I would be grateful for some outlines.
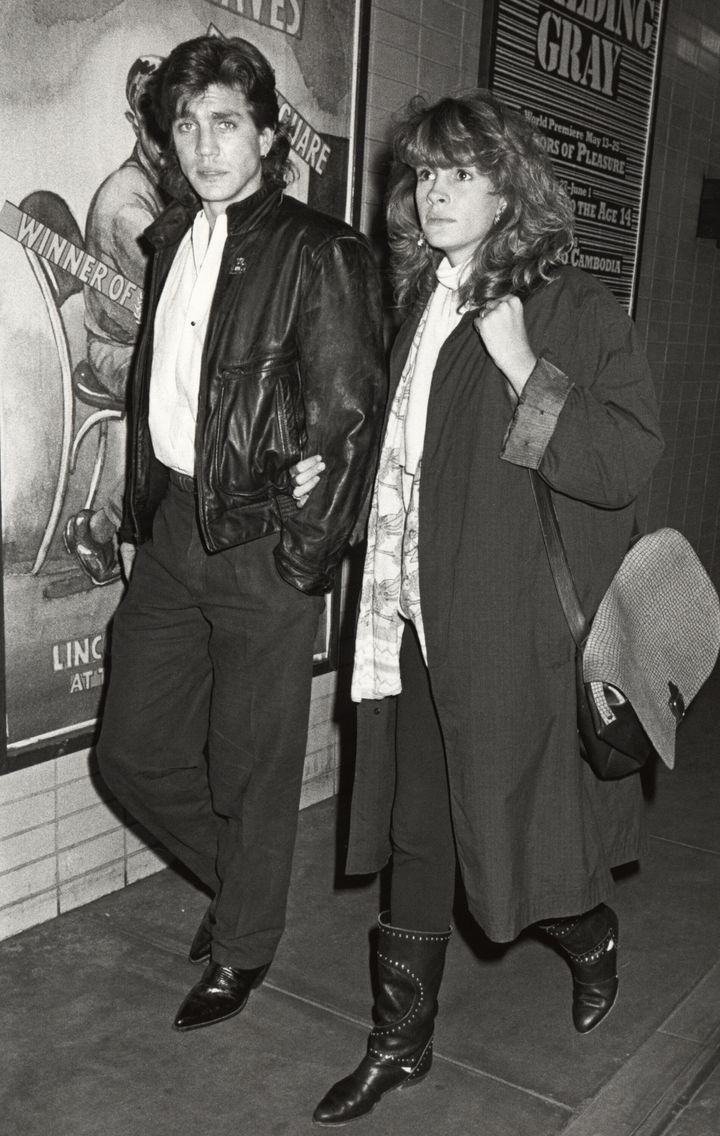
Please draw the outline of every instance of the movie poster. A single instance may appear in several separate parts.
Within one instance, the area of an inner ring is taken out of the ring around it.
[[[0,181],[0,432],[6,733],[6,771],[87,744],[101,709],[107,627],[122,592],[114,541],[122,498],[125,448],[125,392],[142,311],[145,252],[140,235],[162,208],[155,147],[144,128],[139,100],[147,78],[174,44],[197,35],[242,36],[253,41],[273,64],[298,176],[290,192],[318,208],[351,219],[361,0],[36,0],[5,0],[0,11],[0,50],[5,114],[3,175]],[[331,635],[328,617],[318,637],[316,661],[327,660]]]
[[[575,214],[577,240],[569,262],[599,277],[631,313],[634,303],[659,42],[663,15],[663,0],[496,0],[489,84],[494,91],[531,121],[546,136],[549,155],[571,198]]]

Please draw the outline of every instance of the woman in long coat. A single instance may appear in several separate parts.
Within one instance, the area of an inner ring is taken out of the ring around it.
[[[470,911],[488,936],[503,943],[537,922],[562,948],[573,972],[573,1021],[583,1034],[598,1025],[616,998],[618,923],[610,906],[612,867],[639,858],[643,844],[639,777],[600,782],[578,754],[573,643],[554,587],[529,479],[534,468],[550,487],[576,585],[587,616],[594,612],[631,541],[635,501],[662,450],[651,380],[631,322],[607,290],[591,276],[562,264],[571,243],[572,209],[531,126],[492,97],[480,92],[415,108],[396,133],[394,182],[387,207],[398,297],[411,311],[392,349],[390,405],[371,514],[356,646],[352,697],[359,702],[357,754],[347,872],[379,871],[392,855],[390,910],[379,918],[379,990],[367,1054],[356,1071],[332,1087],[314,1114],[320,1124],[339,1124],[368,1112],[387,1090],[419,1079],[430,1069],[433,1027],[459,862]],[[310,492],[321,469],[311,459],[298,467],[296,496]]]

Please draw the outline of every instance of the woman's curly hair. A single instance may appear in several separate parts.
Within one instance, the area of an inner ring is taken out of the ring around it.
[[[289,158],[290,143],[287,131],[280,122],[274,71],[265,56],[250,42],[238,37],[201,36],[178,45],[148,80],[143,98],[147,117],[152,124],[155,139],[161,147],[163,160],[162,187],[173,197],[189,205],[197,203],[197,197],[182,173],[172,144],[172,124],[178,113],[183,113],[189,101],[201,95],[213,84],[241,90],[247,100],[249,112],[258,131],[268,128],[275,133],[270,150],[262,160],[263,178],[267,184],[283,186],[294,179],[295,173]]]
[[[573,209],[568,195],[555,176],[540,135],[523,116],[509,108],[487,91],[478,89],[456,96],[449,96],[429,105],[421,95],[411,100],[406,117],[394,131],[394,158],[387,204],[387,221],[391,255],[391,272],[397,301],[402,307],[425,301],[436,284],[435,270],[443,254],[418,241],[421,235],[415,203],[416,169],[421,168],[477,167],[490,181],[494,190],[507,204],[474,254],[471,272],[460,290],[460,303],[479,307],[510,292],[525,297],[551,278],[553,268],[562,261],[573,240]]]

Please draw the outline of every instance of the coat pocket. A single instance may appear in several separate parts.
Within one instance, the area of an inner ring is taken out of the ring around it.
[[[251,498],[266,497],[271,493],[288,491],[290,484],[289,468],[302,456],[304,440],[304,420],[297,363],[293,357],[260,363],[226,368],[221,371],[217,401],[208,423],[213,441],[213,466],[217,485],[222,492]]]

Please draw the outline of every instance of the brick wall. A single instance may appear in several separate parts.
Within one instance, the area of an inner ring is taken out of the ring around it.
[[[477,82],[482,0],[373,0],[369,65],[362,227],[365,232],[374,232],[382,202],[388,159],[388,132],[394,116],[400,113],[410,98],[419,92],[432,99],[454,89],[474,86]]]
[[[720,178],[720,6],[716,0],[669,0],[667,11],[636,315],[638,329],[644,340],[654,376],[667,448],[651,485],[647,521],[652,528],[666,523],[683,531],[720,588],[720,250],[714,241],[695,237],[703,176]]]
[[[166,866],[169,862],[148,836],[113,801],[97,773],[92,753],[86,750],[0,777],[0,940],[142,878]],[[301,808],[334,794],[337,774],[338,727],[334,713],[336,675],[328,674],[315,678]]]

